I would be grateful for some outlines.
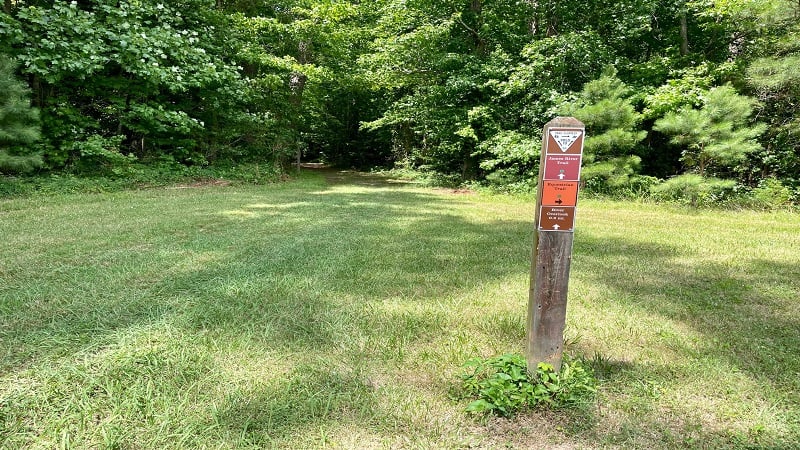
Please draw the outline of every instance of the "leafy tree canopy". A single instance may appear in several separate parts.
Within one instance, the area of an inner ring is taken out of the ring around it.
[[[609,192],[689,172],[731,180],[750,190],[771,179],[794,191],[800,188],[800,125],[797,100],[800,77],[800,2],[785,0],[664,1],[644,0],[570,2],[499,0],[377,0],[372,2],[319,0],[204,0],[76,1],[5,0],[0,21],[0,51],[18,59],[17,81],[27,84],[31,102],[40,115],[41,139],[26,144],[26,154],[41,154],[48,170],[123,173],[130,164],[202,165],[242,161],[264,161],[285,168],[300,158],[358,167],[403,165],[460,179],[529,186],[537,169],[541,126],[557,114],[576,115],[588,125],[586,174],[600,191]]]

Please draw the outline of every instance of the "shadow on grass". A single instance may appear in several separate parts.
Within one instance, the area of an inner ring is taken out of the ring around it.
[[[750,260],[742,267],[733,267],[722,262],[704,261],[702,267],[682,263],[681,258],[696,256],[687,254],[689,250],[620,238],[596,238],[585,234],[576,239],[574,269],[592,283],[609,287],[618,294],[607,301],[648,315],[653,314],[691,327],[703,340],[691,348],[678,345],[673,348],[683,360],[718,360],[748,376],[755,385],[770,387],[763,392],[774,405],[781,405],[782,415],[790,427],[788,436],[753,436],[704,431],[689,423],[666,424],[655,420],[646,428],[661,431],[666,441],[677,447],[703,444],[743,446],[761,438],[779,447],[800,438],[800,414],[789,412],[800,407],[800,360],[796,357],[800,344],[800,317],[790,313],[797,308],[788,301],[797,290],[800,270],[797,266],[759,259]],[[600,368],[600,374],[612,377],[623,376],[629,380],[691,380],[696,376],[693,368],[685,364],[643,367],[635,362],[605,361],[601,359],[594,364]],[[615,442],[625,442],[627,431],[623,428],[609,436]],[[634,427],[641,430],[643,424],[637,423]]]
[[[45,317],[29,317],[24,303],[9,311],[21,320],[11,322],[0,338],[15,349],[15,356],[3,360],[3,373],[22,369],[55,356],[65,357],[109,344],[126,331],[165,321],[183,330],[186,338],[208,332],[221,338],[245,335],[268,353],[299,356],[289,377],[279,376],[252,392],[227,398],[216,418],[221,424],[265,445],[290,435],[308,425],[351,418],[358,421],[375,414],[371,386],[351,369],[366,360],[402,362],[408,349],[442,332],[452,320],[461,297],[483,283],[496,283],[512,274],[527,273],[532,220],[468,220],[458,211],[463,199],[391,187],[373,181],[272,192],[231,195],[210,211],[201,196],[189,203],[174,224],[171,217],[160,218],[144,230],[122,230],[120,242],[133,241],[135,232],[151,243],[128,274],[120,261],[109,257],[89,268],[63,267],[63,273],[48,274],[49,282],[79,294],[82,287],[96,289],[84,299],[72,298],[59,305],[39,308],[49,314]],[[309,355],[337,355],[339,362],[314,368],[304,358]],[[91,286],[93,280],[104,280],[106,286]],[[153,267],[141,267],[150,258]]]
[[[529,254],[530,221],[470,222],[451,210],[456,199],[422,193],[361,186],[356,192],[318,191],[279,205],[267,198],[237,207],[237,219],[228,225],[252,236],[224,260],[170,282],[183,287],[204,285],[191,299],[192,307],[185,315],[189,331],[206,330],[224,334],[246,329],[261,347],[299,355],[328,355],[346,370],[365,362],[375,365],[379,360],[401,365],[410,349],[441,334],[452,321],[447,306],[454,298],[482,283],[498,281],[514,273],[526,273]],[[312,424],[347,420],[364,421],[378,413],[366,381],[352,374],[344,378],[328,366],[309,373],[298,373],[248,398],[230,399],[220,420],[228,429],[240,431],[260,443],[283,439]],[[232,209],[220,213],[230,218]]]
[[[762,260],[752,260],[745,270],[732,271],[724,264],[706,261],[701,269],[675,262],[681,253],[676,249],[605,238],[595,241],[584,235],[579,243],[576,239],[576,251],[583,255],[576,265],[597,283],[605,284],[624,294],[617,297],[617,301],[694,327],[699,334],[706,335],[708,344],[703,351],[726,358],[733,365],[764,381],[776,380],[798,372],[800,361],[794,356],[800,347],[800,317],[785,314],[792,307],[784,300],[767,296],[768,291],[777,290],[785,293],[796,291],[800,270],[797,266]],[[645,274],[637,272],[642,268],[643,258],[651,269]],[[614,255],[615,264],[609,264],[602,256]],[[587,249],[603,247],[599,253]]]
[[[358,193],[336,193],[311,195],[289,207],[266,203],[243,205],[240,211],[250,211],[226,233],[248,232],[250,236],[224,260],[168,281],[180,291],[192,291],[196,305],[192,322],[197,328],[226,327],[257,321],[277,333],[272,335],[275,341],[315,347],[338,344],[329,331],[352,331],[352,327],[366,327],[379,304],[386,303],[399,305],[405,302],[419,306],[432,305],[482,283],[501,279],[511,274],[527,271],[529,222],[519,221],[473,223],[447,211],[448,200],[443,197],[410,192],[366,191]],[[415,325],[401,324],[396,327],[403,330],[414,329]],[[409,313],[399,308],[398,315]]]
[[[365,417],[369,417],[376,406],[369,386],[354,373],[340,373],[309,367],[301,367],[293,372],[269,385],[229,399],[226,406],[217,413],[214,419],[236,435],[242,436],[247,443],[262,448],[286,445],[284,440],[299,433],[310,435],[320,432],[318,426],[328,422],[359,422]]]
[[[460,286],[450,280],[450,274],[431,276],[431,271],[447,268],[452,260],[466,258],[472,245],[492,246],[487,226],[472,226],[455,215],[435,213],[449,202],[445,198],[418,192],[388,191],[377,177],[372,181],[357,183],[366,191],[355,194],[343,194],[312,186],[306,189],[252,197],[203,217],[191,209],[174,225],[166,217],[146,230],[125,230],[129,235],[139,233],[144,241],[161,241],[139,250],[141,258],[132,250],[121,257],[97,257],[93,252],[105,253],[109,249],[76,249],[76,255],[52,268],[43,267],[41,282],[53,288],[49,291],[30,289],[2,306],[4,322],[0,337],[9,353],[3,359],[0,371],[11,371],[50,354],[62,354],[103,343],[104,337],[124,328],[188,313],[199,327],[262,322],[265,327],[282,331],[279,341],[326,345],[333,341],[326,333],[326,323],[335,323],[340,310],[354,305],[329,305],[330,300],[341,294],[363,297],[364,301],[388,295],[434,297]],[[405,248],[418,236],[425,239],[417,254],[409,254]],[[479,274],[481,279],[504,274],[493,267]],[[363,276],[377,265],[381,268],[380,276]],[[407,231],[398,221],[413,222],[415,231]],[[502,235],[507,228],[499,227],[492,231],[494,236]],[[459,233],[468,232],[470,238],[458,243]],[[416,208],[428,208],[426,213],[416,214]],[[109,219],[97,217],[96,224]],[[192,258],[206,261],[187,263]],[[420,292],[408,292],[409,285]]]
[[[303,359],[287,374],[225,400],[216,418],[225,428],[240,432],[259,445],[270,445],[308,426],[324,422],[368,419],[376,407],[371,386],[354,368],[365,360],[402,363],[408,350],[441,334],[476,285],[501,282],[511,275],[528,274],[532,217],[506,220],[467,219],[457,210],[466,201],[459,197],[389,187],[377,179],[351,183],[344,178],[332,186],[282,187],[273,192],[232,193],[209,207],[203,194],[181,206],[180,221],[167,216],[145,230],[123,230],[123,237],[134,242],[138,233],[155,244],[142,250],[154,259],[154,268],[139,267],[146,258],[131,265],[134,274],[109,257],[89,273],[77,266],[49,276],[54,284],[87,283],[91,274],[104,282],[87,302],[75,297],[68,306],[45,317],[26,317],[28,305],[18,304],[11,313],[22,320],[8,322],[0,338],[20,356],[3,360],[2,372],[21,369],[27,361],[65,355],[104,345],[117,332],[167,319],[189,336],[210,331],[217,337],[247,335],[269,352],[281,355],[330,355],[341,360],[317,367]],[[730,272],[724,264],[711,262],[699,269],[678,263],[685,250],[671,246],[583,235],[576,239],[573,273],[624,294],[613,300],[629,308],[684,323],[709,339],[700,351],[724,360],[757,381],[784,393],[800,392],[796,351],[800,346],[798,317],[779,313],[782,309],[764,292],[796,290],[798,267],[760,260],[751,261],[746,271]],[[651,428],[668,437],[675,429],[675,447],[685,443],[677,434],[685,433],[703,442],[714,442],[717,437],[683,423],[661,423],[655,420],[612,432],[609,439],[624,443],[628,434]],[[675,369],[608,362],[608,371],[632,380],[675,377]],[[577,435],[586,432],[592,415],[578,414],[569,428]],[[489,332],[515,333],[516,321],[498,321]],[[137,270],[153,272],[143,277]]]

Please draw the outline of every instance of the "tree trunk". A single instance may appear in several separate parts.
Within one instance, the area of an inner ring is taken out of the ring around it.
[[[474,44],[475,54],[482,55],[485,53],[486,47],[485,41],[482,37],[479,31],[482,25],[482,0],[472,0],[470,4],[470,10],[475,16],[473,27],[466,23],[461,15],[456,15],[455,20],[472,36]]]
[[[303,96],[308,77],[306,74],[300,71],[293,71],[290,75],[289,82],[289,86],[291,93],[289,101],[295,110],[290,126],[294,133],[294,144],[296,148],[295,157],[298,172],[299,171],[302,158],[302,150],[299,137],[300,131],[300,119],[303,100]],[[312,42],[305,40],[300,40],[297,47],[298,51],[297,61],[301,64],[309,64],[311,59],[312,47]]]
[[[699,151],[698,154],[698,159],[697,157],[699,175],[702,177],[705,177],[706,167],[709,161],[708,160],[703,154],[703,147],[701,146]]]
[[[472,0],[471,3],[471,9],[475,14],[479,16],[482,12],[482,0]]]
[[[462,164],[462,171],[461,178],[463,181],[474,180],[477,175],[476,171],[477,167],[477,164],[475,160],[471,155],[471,153],[467,153],[464,157]]]
[[[5,13],[10,15],[12,11],[12,0],[4,0],[4,11]]]
[[[529,23],[529,33],[534,36],[543,31],[546,37],[552,37],[558,35],[558,19],[556,11],[556,2],[549,0],[525,0],[530,5],[534,12]]]
[[[682,11],[680,19],[680,36],[681,40],[680,51],[681,56],[685,56],[689,53],[688,28],[687,11]]]
[[[473,30],[476,54],[480,55],[484,54],[486,49],[486,45],[485,41],[480,34],[479,30],[481,29],[483,20],[482,13],[482,0],[472,0],[470,8],[475,15],[476,16],[475,25],[476,30]]]
[[[529,22],[529,34],[533,36],[537,34],[539,27],[539,19],[537,11],[538,6],[538,2],[535,0],[526,0],[529,5],[530,5],[533,12],[532,16]]]
[[[35,108],[43,109],[47,95],[47,92],[45,91],[46,85],[43,87],[42,82],[38,75],[34,74],[30,76],[30,84],[32,92],[31,100],[32,106],[37,107]]]
[[[558,17],[556,11],[556,2],[552,1],[546,1],[546,37],[553,37],[558,35]]]

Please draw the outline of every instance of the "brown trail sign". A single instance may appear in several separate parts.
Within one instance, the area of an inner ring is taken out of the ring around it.
[[[572,117],[557,117],[544,126],[542,153],[540,165],[535,223],[536,223],[531,266],[531,282],[528,307],[526,357],[529,370],[535,371],[539,362],[550,363],[559,371],[563,352],[563,333],[565,325],[567,294],[579,180],[585,130],[584,124]]]

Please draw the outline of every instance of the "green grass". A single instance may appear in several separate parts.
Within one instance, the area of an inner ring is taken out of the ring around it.
[[[0,200],[0,448],[466,448],[533,448],[791,448],[800,436],[800,215],[788,213],[698,211],[646,204],[582,200],[578,212],[568,314],[569,352],[589,356],[600,378],[597,406],[589,410],[532,412],[510,420],[473,421],[448,395],[466,359],[523,351],[533,206],[525,199],[464,194],[365,177],[342,178],[334,185],[311,173],[291,182],[264,186],[209,186]]]

